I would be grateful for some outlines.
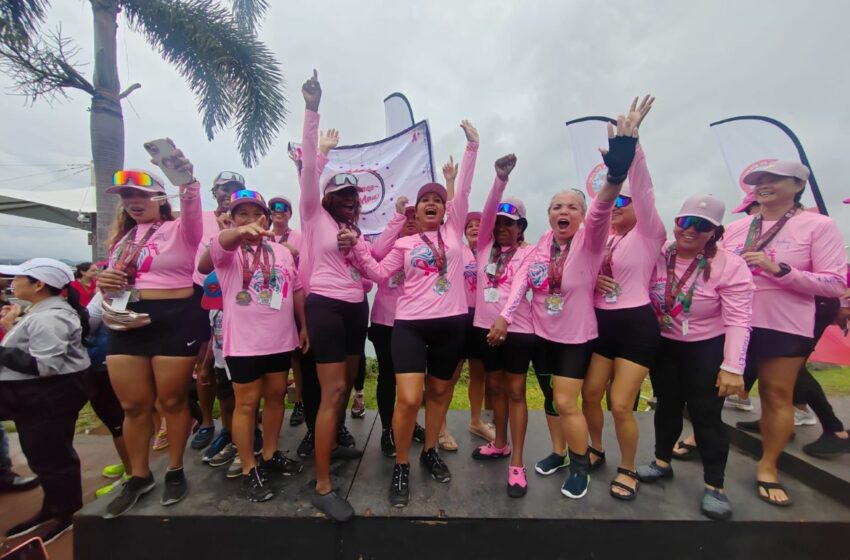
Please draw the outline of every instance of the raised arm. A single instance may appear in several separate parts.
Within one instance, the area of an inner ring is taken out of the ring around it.
[[[398,237],[407,219],[404,212],[408,202],[407,197],[401,196],[396,200],[396,212],[381,234],[376,238],[371,247],[371,252],[374,258],[380,261],[389,253]]]
[[[469,207],[469,200],[479,144],[478,132],[472,124],[465,120],[461,124],[467,139],[467,144],[460,170],[458,184],[458,191],[452,200],[452,204],[447,207],[447,215],[446,219],[447,227],[462,234]]]
[[[319,176],[316,172],[319,117],[318,110],[322,93],[315,69],[313,75],[302,87],[302,94],[305,100],[305,117],[302,136],[302,168],[299,180],[301,192],[300,197],[300,214],[306,225],[311,217],[320,209],[321,198],[319,184]]]
[[[495,163],[496,173],[496,177],[483,207],[478,236],[478,250],[480,251],[493,241],[493,235],[499,204],[502,199],[510,174],[516,163],[516,156],[513,154],[509,154],[498,159]]]
[[[455,194],[455,182],[458,172],[458,165],[453,161],[453,157],[450,156],[450,160],[443,165],[443,175],[446,183],[447,199],[449,201],[453,199]]]
[[[636,229],[644,239],[661,240],[666,240],[666,231],[663,221],[657,211],[652,180],[646,162],[645,154],[642,147],[638,144],[633,162],[628,173],[631,195],[637,220]]]
[[[200,198],[200,183],[196,180],[179,187],[180,217],[178,228],[185,244],[193,247],[197,247],[203,236],[202,204]],[[181,150],[177,149],[172,158],[172,166],[179,171],[187,173],[194,178],[192,164]]]

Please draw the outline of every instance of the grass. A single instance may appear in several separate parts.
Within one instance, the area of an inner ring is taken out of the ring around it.
[[[813,363],[809,365],[814,376],[821,384],[827,396],[850,396],[850,367],[837,367]],[[469,408],[468,391],[469,378],[468,369],[465,365],[456,386],[450,408],[457,410],[465,410]],[[377,409],[376,397],[377,371],[377,362],[372,358],[367,358],[367,374],[364,391],[367,408]],[[527,402],[530,410],[543,410],[543,396],[532,370],[527,377]],[[77,424],[77,433],[84,433],[100,426],[100,422],[92,410],[90,404],[86,404],[80,413]],[[652,393],[648,378],[642,386],[641,395],[648,398]],[[3,422],[8,432],[15,432],[13,422]],[[218,417],[218,402],[215,403],[214,416]],[[640,406],[641,411],[646,409],[646,402],[642,400]],[[758,384],[753,394],[757,395]]]

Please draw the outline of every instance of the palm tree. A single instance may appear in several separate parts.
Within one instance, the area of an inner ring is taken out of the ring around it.
[[[141,85],[134,83],[122,92],[118,76],[116,36],[121,12],[129,29],[142,34],[151,46],[184,77],[195,96],[208,139],[213,139],[216,132],[231,126],[235,128],[238,146],[243,163],[249,168],[266,154],[285,117],[282,76],[275,58],[265,44],[257,39],[255,29],[268,7],[267,0],[231,0],[229,8],[207,0],[90,0],[94,23],[94,63],[91,81],[75,68],[74,60],[79,50],[60,31],[40,33],[50,7],[50,0],[0,0],[0,64],[15,82],[17,89],[33,103],[41,97],[49,101],[67,96],[66,89],[78,89],[91,95],[90,131],[97,197],[96,241],[95,256],[102,259],[106,253],[105,241],[116,207],[115,196],[104,194],[115,170],[124,167],[124,127],[121,101]]]

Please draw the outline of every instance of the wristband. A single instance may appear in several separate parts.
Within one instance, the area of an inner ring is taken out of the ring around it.
[[[606,179],[609,184],[616,185],[621,185],[628,177],[628,173],[617,176],[613,176],[608,172]]]

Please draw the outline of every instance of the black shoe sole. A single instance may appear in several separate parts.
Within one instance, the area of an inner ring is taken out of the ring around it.
[[[275,496],[274,492],[270,491],[267,494],[260,498],[257,498],[247,497],[247,500],[252,503],[260,503],[265,502],[271,500]]]
[[[523,488],[518,486],[514,486],[508,485],[507,488],[507,495],[512,498],[521,498],[527,496],[527,487]]]
[[[390,497],[390,504],[394,507],[399,509],[408,506],[409,502],[409,497],[402,499],[400,498]]]

